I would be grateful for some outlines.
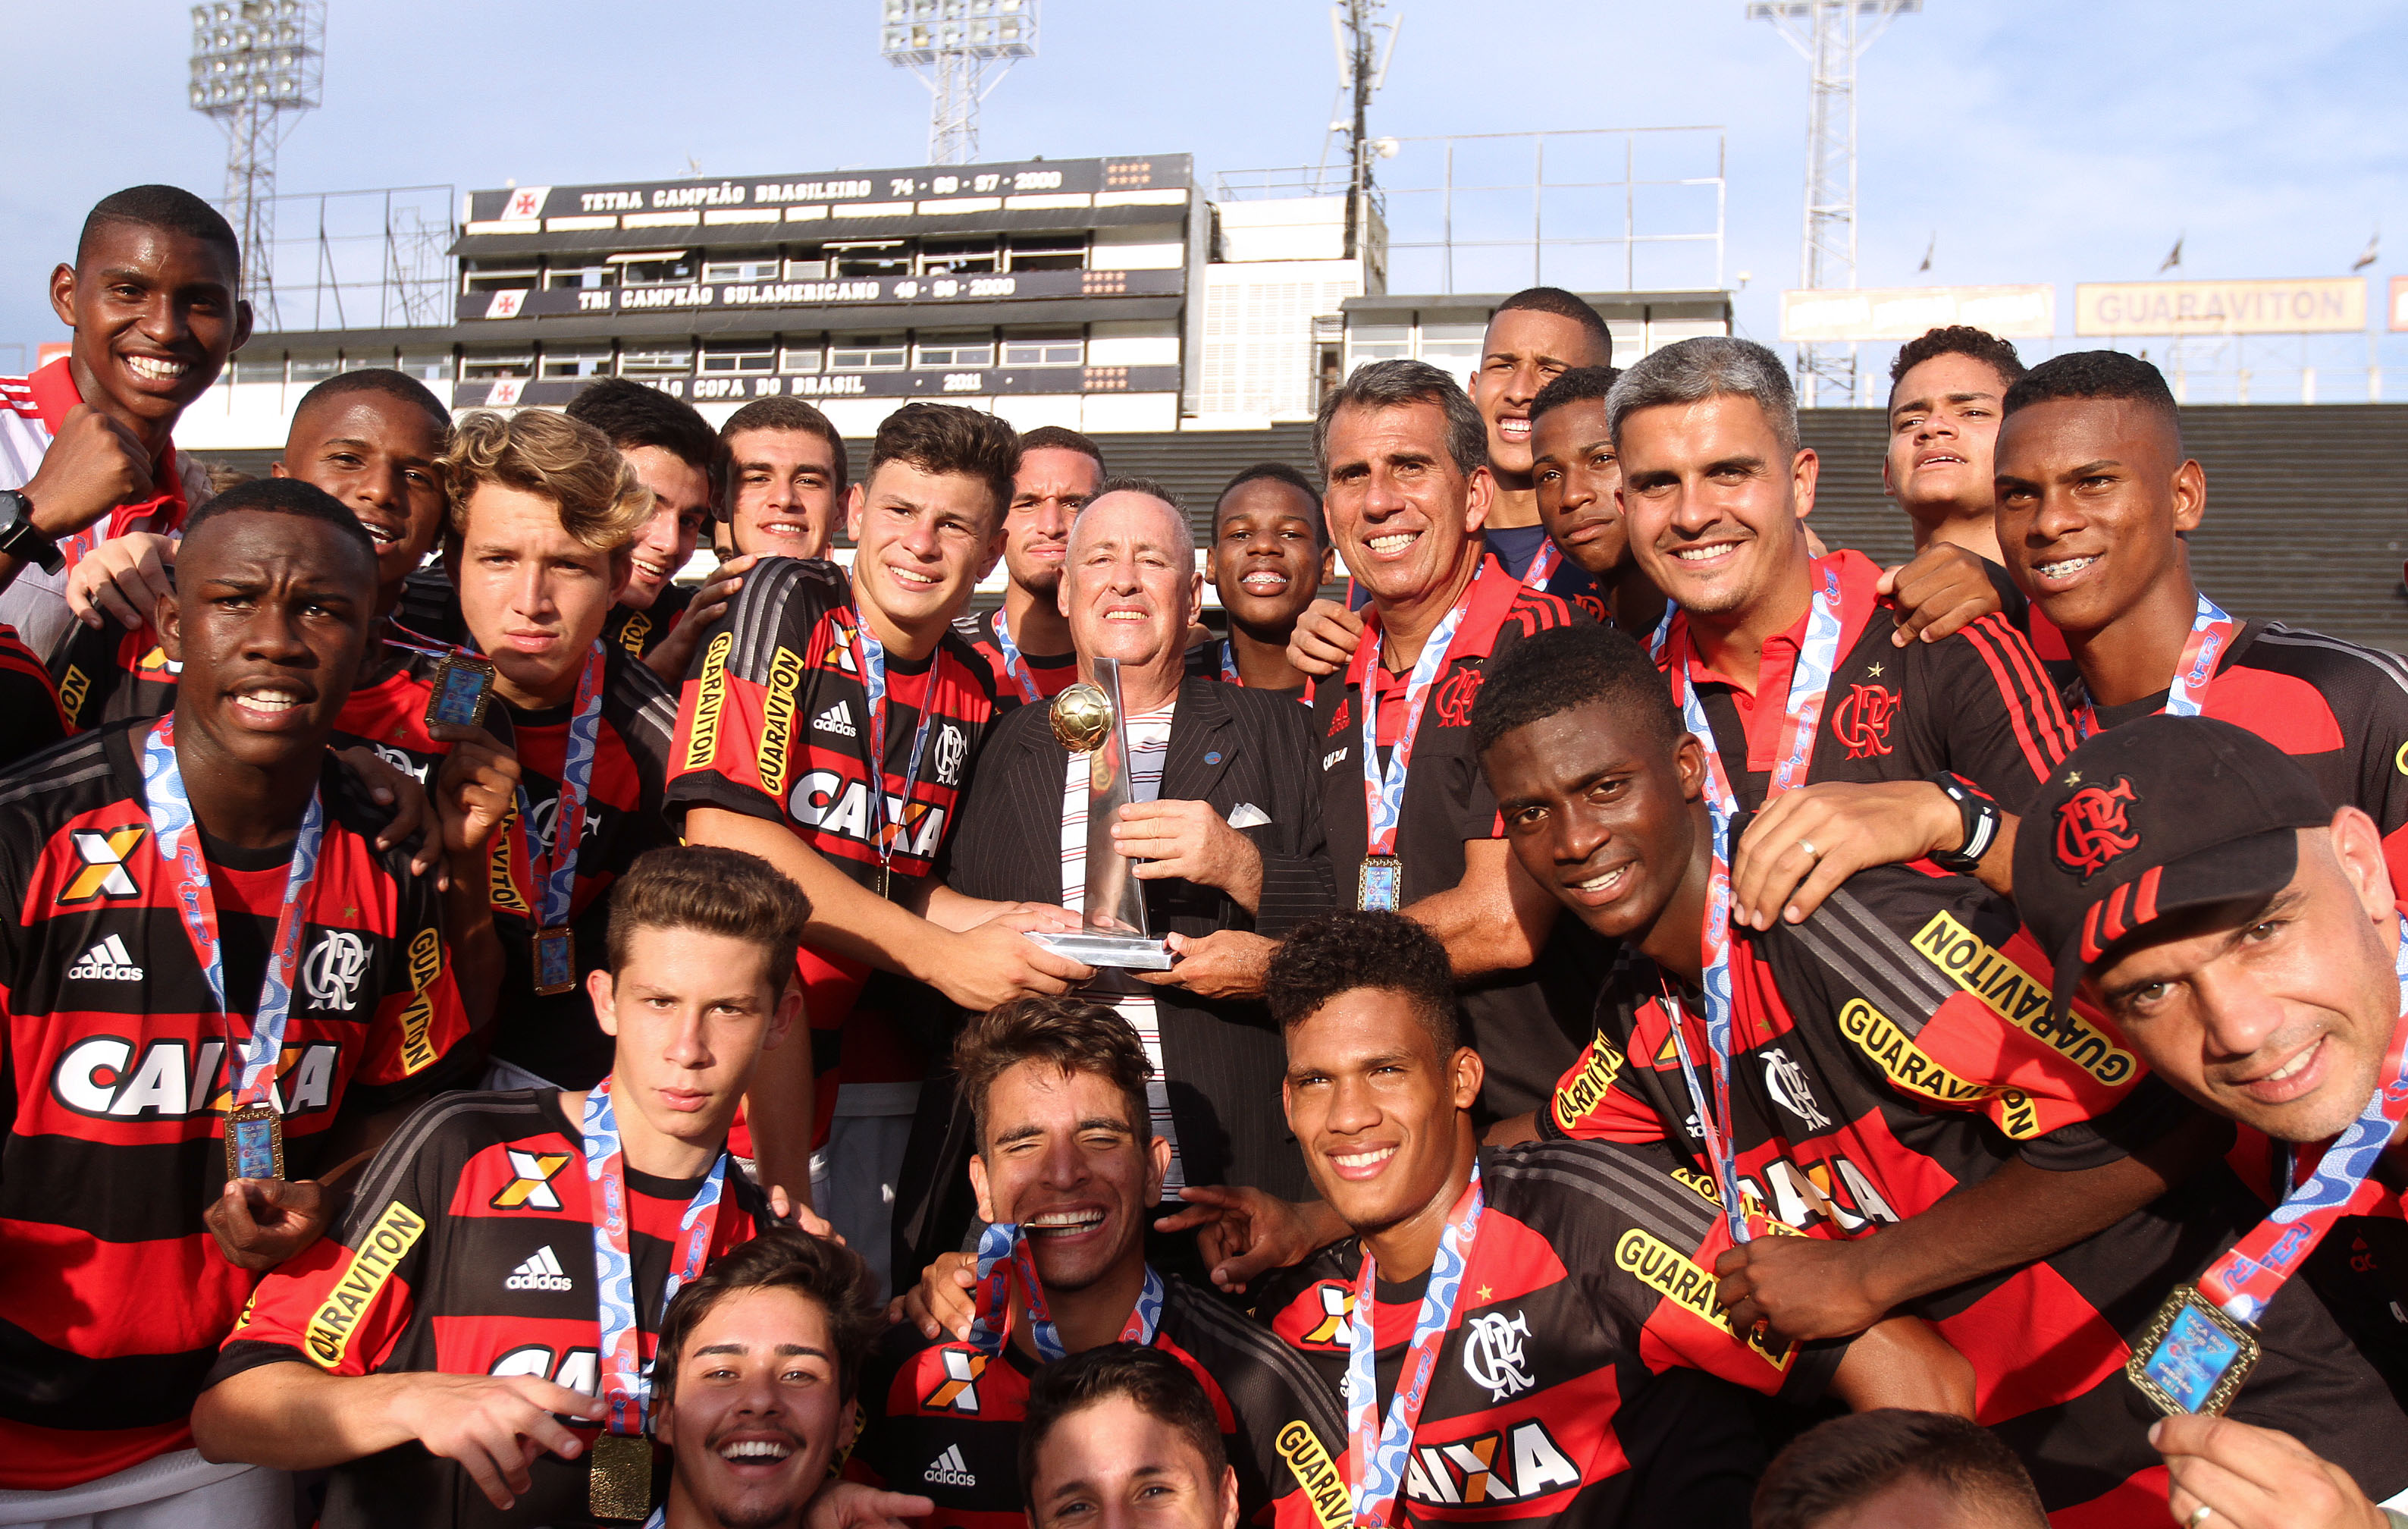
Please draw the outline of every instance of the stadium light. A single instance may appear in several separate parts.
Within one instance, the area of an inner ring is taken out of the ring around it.
[[[1014,61],[1036,54],[1038,0],[882,0],[881,52],[894,65],[911,68],[932,93],[928,158],[931,164],[968,164],[978,156],[978,105]],[[989,65],[996,65],[993,79],[981,83]]]
[[[228,136],[228,151],[223,207],[241,241],[243,296],[251,302],[262,328],[273,326],[273,202],[277,147],[300,114],[322,104],[325,0],[219,0],[192,7],[193,38],[189,103],[194,109],[219,121]]]

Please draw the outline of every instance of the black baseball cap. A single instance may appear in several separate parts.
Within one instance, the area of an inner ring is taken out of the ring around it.
[[[2082,743],[2053,773],[2020,822],[2014,857],[2014,900],[2027,927],[2055,962],[2053,1016],[2062,1016],[2084,974],[2118,945],[2168,915],[2211,905],[2267,899],[2288,884],[2298,869],[2297,829],[2329,825],[2334,813],[2303,768],[2272,744],[2232,723],[2157,714],[2107,730]]]

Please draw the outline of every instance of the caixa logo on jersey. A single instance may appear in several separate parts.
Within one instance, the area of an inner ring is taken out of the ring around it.
[[[872,832],[866,783],[845,779],[834,771],[820,769],[808,772],[798,782],[788,802],[789,815],[797,825],[869,844]],[[923,860],[933,858],[943,838],[946,810],[917,801],[906,803],[889,792],[884,801],[887,814],[904,828],[901,851]]]
[[[79,1115],[98,1118],[137,1120],[183,1119],[224,1112],[232,1102],[223,1082],[224,1041],[210,1038],[194,1045],[180,1038],[136,1039],[105,1034],[84,1037],[65,1049],[50,1071],[50,1093],[60,1105]],[[278,1065],[274,1092],[280,1113],[292,1117],[327,1110],[336,1084],[339,1046],[331,1041],[285,1046]]]
[[[1582,1475],[1566,1451],[1540,1421],[1532,1419],[1452,1442],[1417,1445],[1409,1457],[1404,1493],[1414,1502],[1446,1507],[1524,1501],[1580,1486]]]

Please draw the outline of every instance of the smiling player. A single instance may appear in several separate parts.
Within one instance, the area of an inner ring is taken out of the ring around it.
[[[1221,678],[1254,688],[1295,692],[1309,705],[1308,677],[1288,662],[1287,648],[1298,618],[1336,567],[1319,495],[1302,473],[1283,463],[1266,462],[1240,470],[1216,499],[1209,573],[1229,619],[1229,636],[1218,646],[1216,666]]]

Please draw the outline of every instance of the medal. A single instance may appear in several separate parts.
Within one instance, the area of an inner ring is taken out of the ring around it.
[[[975,1267],[974,1317],[968,1341],[991,1357],[1000,1352],[1012,1321],[1009,1289],[1017,1277],[1031,1327],[1031,1338],[1042,1363],[1062,1360],[1067,1352],[1053,1320],[1025,1233],[1017,1222],[990,1223],[981,1234]],[[1116,1341],[1152,1346],[1157,1332],[1166,1294],[1162,1279],[1149,1262],[1138,1299]]]
[[[1730,969],[1730,829],[1739,809],[1708,716],[1688,672],[1689,652],[1684,627],[1681,644],[1670,643],[1670,607],[1652,642],[1681,705],[1685,728],[1704,744],[1713,855],[1701,945],[1701,981],[1708,1055],[1708,1078],[1702,1083],[1688,1049],[1681,1005],[1667,993],[1664,1003],[1673,1042],[1705,1142],[1707,1157],[1723,1197],[1726,1220],[1735,1244],[1751,1240],[1736,1168],[1736,1150],[1730,1140],[1729,1075],[1732,1052],[1733,981]],[[1836,566],[1822,566],[1785,703],[1786,752],[1771,773],[1767,801],[1805,783],[1842,630],[1841,588]]]
[[[2378,1073],[2374,1091],[2359,1116],[2330,1144],[2305,1182],[2287,1187],[2279,1206],[2203,1272],[2196,1285],[2179,1286],[2154,1315],[2125,1365],[2127,1378],[2164,1412],[2222,1413],[2237,1393],[2261,1351],[2254,1327],[2283,1284],[2300,1269],[2332,1225],[2368,1206],[2386,1191],[2371,1176],[2408,1110],[2408,1022],[2398,1026]],[[2408,1007],[2408,921],[2397,925],[2395,966],[2404,1009]]]
[[[594,1441],[589,1455],[589,1509],[593,1517],[604,1521],[633,1522],[644,1520],[651,1508],[653,1453],[652,1442],[644,1435],[604,1433]]]
[[[1358,881],[1358,908],[1365,911],[1398,911],[1401,906],[1401,861],[1393,855],[1368,856],[1361,865]]]
[[[1408,676],[1403,701],[1403,720],[1383,772],[1378,757],[1379,715],[1378,675],[1383,630],[1375,612],[1367,616],[1365,638],[1358,655],[1361,704],[1361,750],[1367,809],[1367,852],[1358,881],[1358,908],[1394,910],[1402,906],[1401,867],[1396,854],[1410,760],[1431,685],[1446,664],[1448,651],[1488,563],[1484,559],[1456,603],[1427,637]],[[1371,902],[1376,891],[1385,896],[1385,902]]]
[[[181,921],[221,1016],[225,1019],[233,1097],[224,1130],[228,1178],[280,1178],[285,1172],[280,1110],[274,1088],[288,1022],[305,929],[307,899],[317,869],[324,831],[323,805],[314,790],[294,838],[275,931],[246,1038],[236,1046],[209,872],[174,747],[173,713],[152,725],[143,746],[144,796],[155,844],[171,879]]]
[[[599,1391],[606,1406],[604,1431],[590,1447],[589,1499],[595,1517],[640,1521],[649,1509],[652,1454],[647,1434],[650,1385],[649,1366],[640,1359],[624,1153],[616,1125],[610,1080],[607,1077],[587,1093],[582,1111],[581,1134],[589,1187],[599,1328]],[[680,1287],[701,1272],[714,1233],[729,1159],[723,1146],[703,1184],[685,1209],[661,1302],[662,1313]]]
[[[533,988],[538,995],[550,996],[569,990],[576,983],[573,940],[569,930],[577,873],[598,740],[606,662],[604,646],[597,639],[589,651],[580,677],[566,739],[560,787],[550,842],[539,853],[533,834],[531,800],[523,785],[517,790],[518,822],[526,857],[536,930],[532,942]]]
[[[533,938],[534,989],[538,995],[550,996],[572,990],[577,986],[573,930],[566,926],[538,930]]]
[[[879,856],[878,894],[886,899],[891,887],[891,862],[903,829],[895,818],[908,813],[920,774],[933,719],[937,674],[932,669],[904,774],[898,806],[890,811],[885,790],[887,682],[882,643],[870,632],[856,612],[852,651],[867,694],[868,793],[874,844]],[[1004,632],[998,611],[997,632]]]
[[[1445,1224],[1387,1413],[1376,1425],[1376,1262],[1368,1243],[1364,1243],[1350,1326],[1349,1360],[1345,1387],[1354,1479],[1351,1484],[1354,1529],[1384,1529],[1393,1520],[1414,1435],[1471,1252],[1484,1204],[1477,1159],[1469,1182]]]
[[[465,727],[482,727],[498,671],[490,660],[467,653],[453,652],[444,655],[430,680],[430,695],[423,720],[427,728],[442,723]]]
[[[2186,716],[2200,715],[2219,658],[2228,651],[2242,624],[2231,618],[2203,593],[2198,593],[2194,621],[2166,698],[2165,714]],[[2086,699],[2073,716],[2078,739],[2086,740],[2099,730],[2095,705]]]

